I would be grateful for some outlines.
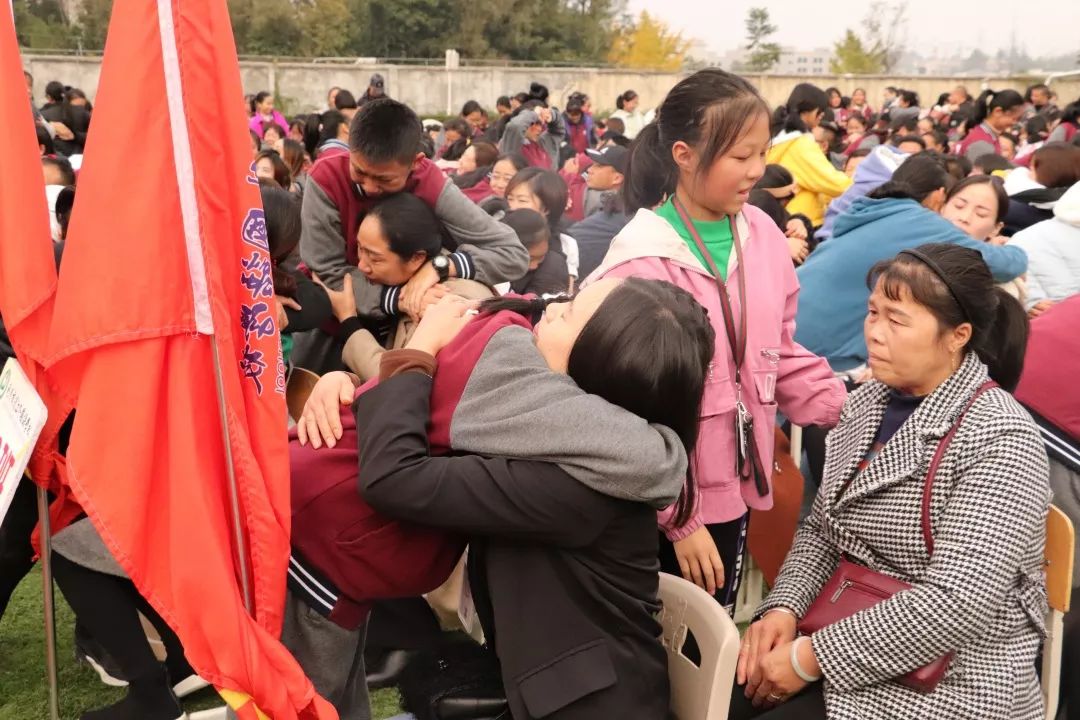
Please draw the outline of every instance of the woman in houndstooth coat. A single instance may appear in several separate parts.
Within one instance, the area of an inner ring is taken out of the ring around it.
[[[927,244],[880,265],[871,272],[872,294],[865,330],[875,378],[850,396],[836,428],[828,435],[825,474],[811,514],[802,525],[773,588],[744,639],[734,695],[731,718],[855,720],[865,718],[1036,720],[1044,715],[1035,661],[1045,634],[1043,621],[1047,608],[1043,563],[1046,513],[1050,499],[1047,458],[1035,423],[1003,387],[986,388],[970,405],[943,457],[930,494],[929,519],[933,542],[932,556],[923,539],[921,516],[924,481],[937,446],[989,378],[1011,391],[1019,378],[1027,332],[1026,317],[1017,302],[995,288],[989,271],[975,252],[956,247]],[[795,628],[835,570],[841,557],[911,584],[911,588],[801,639]],[[950,652],[956,655],[935,691],[923,694],[894,680]]]

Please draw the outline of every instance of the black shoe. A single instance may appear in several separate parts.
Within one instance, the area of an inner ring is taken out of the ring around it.
[[[104,708],[87,712],[81,716],[81,720],[187,720],[187,716],[169,685],[167,672],[163,666],[159,666],[146,677],[141,676],[138,680],[130,685],[127,695],[120,701]]]
[[[366,675],[366,681],[369,689],[381,689],[396,686],[399,682],[402,675],[416,654],[412,651],[398,650],[389,650],[384,656],[381,663],[372,668]]]
[[[129,682],[117,664],[105,650],[80,624],[76,623],[74,636],[75,650],[75,658],[77,662],[85,662],[96,672],[104,684],[113,687],[126,687]]]

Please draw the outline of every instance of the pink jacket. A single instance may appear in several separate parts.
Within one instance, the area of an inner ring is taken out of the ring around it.
[[[748,274],[747,349],[742,372],[742,399],[753,416],[755,437],[765,469],[773,468],[775,418],[778,410],[796,424],[832,427],[837,423],[847,394],[841,381],[835,378],[825,360],[812,354],[793,340],[799,286],[784,235],[764,212],[748,204],[736,218]],[[586,280],[586,284],[604,277],[635,277],[664,280],[690,291],[707,310],[716,330],[715,354],[703,397],[698,440],[691,466],[699,495],[694,515],[683,528],[671,528],[671,510],[660,513],[660,523],[671,541],[683,539],[705,524],[722,523],[739,518],[749,509],[771,509],[772,495],[760,496],[752,482],[741,483],[736,474],[734,365],[715,281],[671,225],[650,210],[641,210],[615,238],[601,266]],[[727,273],[735,316],[739,317],[741,300],[735,274],[737,253],[731,252]]]
[[[262,126],[264,121],[271,121],[278,125],[283,130],[283,134],[287,135],[289,128],[288,124],[284,116],[278,110],[273,110],[271,117],[267,118],[257,113],[249,121],[249,129],[262,139],[264,131]]]

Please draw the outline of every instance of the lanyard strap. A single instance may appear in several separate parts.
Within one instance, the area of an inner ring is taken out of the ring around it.
[[[741,244],[735,216],[728,216],[733,238],[733,243],[737,261],[736,273],[738,280],[740,299],[740,325],[736,328],[730,297],[725,283],[710,253],[706,247],[691,218],[679,198],[673,196],[673,205],[712,274],[717,285],[724,318],[725,327],[735,366],[735,382],[737,388],[741,387],[741,368],[744,362],[747,340],[747,300]]]

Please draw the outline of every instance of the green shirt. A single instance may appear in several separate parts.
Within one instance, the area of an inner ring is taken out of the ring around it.
[[[721,275],[721,280],[725,281],[730,253],[733,247],[733,234],[728,217],[718,221],[692,221]],[[670,198],[655,212],[661,217],[668,221],[703,265],[708,269],[708,264],[681,219]]]

